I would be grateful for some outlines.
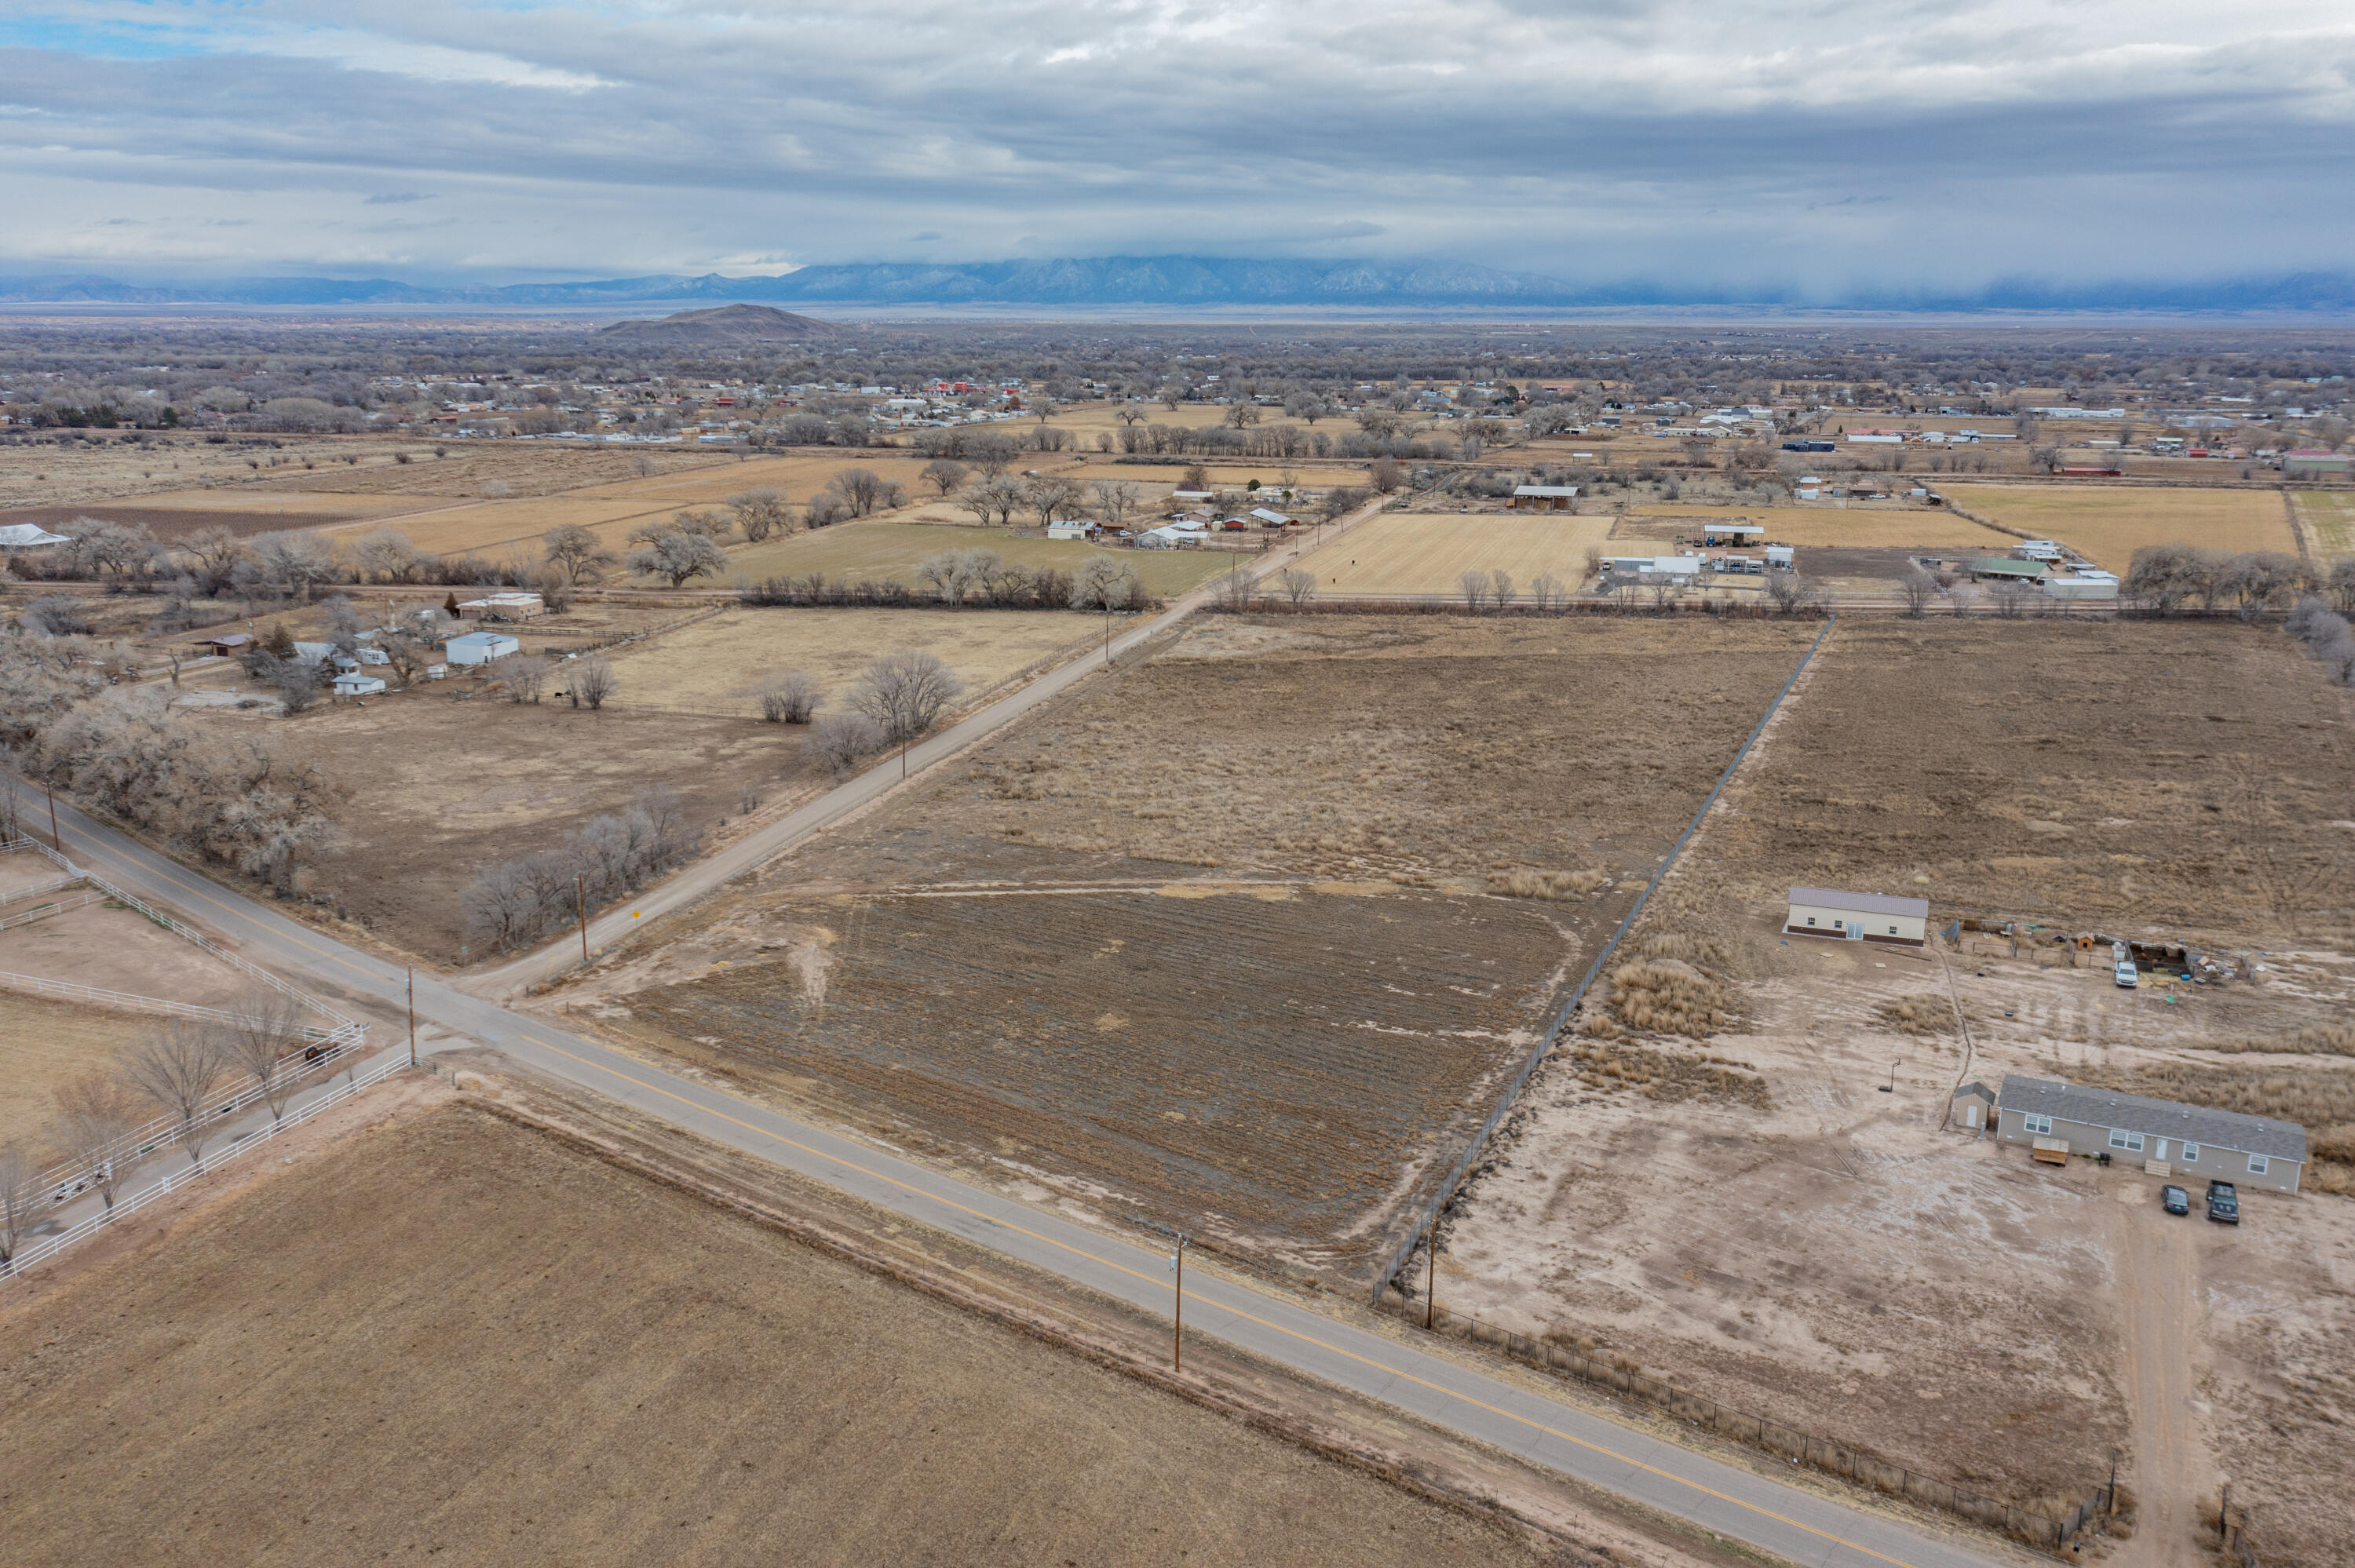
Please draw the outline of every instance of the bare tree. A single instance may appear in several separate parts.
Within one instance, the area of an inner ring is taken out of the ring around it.
[[[2009,620],[2021,617],[2034,590],[2025,584],[2015,580],[2002,580],[1995,583],[1988,591],[1988,596],[1998,618]]]
[[[1093,482],[1097,511],[1106,523],[1119,527],[1140,504],[1143,489],[1136,482],[1125,481],[1098,480]]]
[[[1778,611],[1786,616],[1815,601],[1816,590],[1806,578],[1796,571],[1769,571],[1764,586],[1767,597]]]
[[[880,726],[865,715],[858,712],[837,712],[817,719],[812,726],[804,750],[838,777],[885,748],[887,742]]]
[[[837,471],[827,482],[826,489],[840,497],[853,518],[863,518],[881,510],[895,508],[903,503],[904,491],[900,485],[863,468],[852,468]]]
[[[1508,606],[1514,597],[1516,585],[1511,575],[1503,569],[1493,569],[1490,574],[1491,591],[1497,607],[1501,609]]]
[[[60,1132],[69,1152],[90,1163],[105,1208],[113,1208],[119,1181],[115,1160],[105,1152],[142,1123],[140,1101],[120,1078],[101,1068],[92,1066],[55,1090]]]
[[[618,683],[611,663],[602,652],[593,652],[574,661],[570,667],[568,679],[570,701],[575,708],[584,705],[593,711],[602,710],[602,704],[613,694]]]
[[[1091,556],[1073,575],[1069,605],[1072,609],[1110,611],[1133,606],[1140,598],[1143,590],[1133,567],[1124,567],[1106,555]]]
[[[1909,565],[1900,577],[1900,588],[1905,599],[1908,617],[1919,619],[1923,616],[1937,588],[1935,578],[1917,565]]]
[[[940,497],[943,499],[955,493],[964,482],[970,471],[963,463],[945,458],[936,458],[926,464],[920,473],[921,479],[933,487]]]
[[[943,662],[929,652],[904,651],[882,656],[870,663],[849,698],[851,708],[875,721],[889,743],[904,744],[930,729],[962,690],[962,683]]]
[[[1039,475],[1025,482],[1022,487],[1024,503],[1039,514],[1040,525],[1044,526],[1075,508],[1082,498],[1082,488],[1078,482],[1058,475]]]
[[[1222,415],[1222,424],[1239,431],[1248,426],[1261,422],[1261,411],[1252,401],[1244,400],[1231,405]]]
[[[656,465],[651,454],[641,452],[634,455],[630,465],[632,473],[638,477],[649,477],[656,472]]]
[[[387,583],[406,583],[417,577],[425,560],[405,534],[394,527],[384,525],[362,536],[353,546],[352,561],[360,581],[372,579]]]
[[[494,667],[496,680],[511,703],[538,705],[542,699],[553,665],[548,658],[538,655],[514,655],[500,661]]]
[[[1530,595],[1535,607],[1542,612],[1550,612],[1567,607],[1571,591],[1561,580],[1549,574],[1540,574],[1530,582]]]
[[[231,582],[238,566],[245,557],[245,544],[225,527],[216,526],[197,531],[179,542],[177,549],[194,564],[200,589],[206,596],[220,594]]]
[[[615,563],[615,557],[591,529],[580,524],[566,524],[549,529],[543,536],[544,560],[562,571],[572,582],[593,581],[601,576],[602,567]]]
[[[1459,575],[1458,587],[1469,611],[1478,614],[1487,603],[1491,591],[1491,579],[1487,572],[1475,569],[1465,571]]]
[[[1976,590],[1967,583],[1958,582],[1948,590],[1950,611],[1956,618],[1966,617],[1970,612],[1972,604],[1976,597]]]
[[[240,571],[251,573],[256,583],[295,598],[307,599],[315,586],[334,579],[337,568],[332,546],[319,535],[304,533],[282,533],[264,535],[251,542]]]
[[[786,494],[774,487],[759,486],[729,497],[727,502],[735,525],[749,543],[760,543],[774,534],[790,533],[792,515]]]
[[[221,1031],[215,1024],[175,1018],[124,1057],[122,1070],[127,1082],[158,1106],[176,1123],[174,1134],[196,1168],[201,1170],[201,1151],[212,1134],[216,1095],[229,1068],[229,1055]]]
[[[1254,599],[1257,587],[1255,577],[1239,566],[1220,577],[1214,586],[1215,598],[1223,608],[1234,613],[1250,610]]]
[[[994,478],[1002,475],[1020,450],[1011,438],[1000,434],[991,433],[975,436],[967,445],[966,454],[986,476]]]
[[[223,1042],[230,1066],[252,1077],[275,1122],[282,1119],[300,1072],[294,1057],[306,1038],[302,1005],[274,991],[261,990],[249,993],[235,1006],[236,1022],[224,1028]]]
[[[977,521],[986,525],[994,522],[1001,525],[1010,524],[1013,514],[1025,503],[1025,493],[1018,482],[1002,474],[994,474],[968,485],[959,493],[959,505],[974,514]]]
[[[1289,567],[1277,573],[1275,579],[1277,586],[1289,603],[1296,607],[1304,604],[1314,596],[1317,585],[1315,574],[1300,567]]]
[[[0,1274],[14,1273],[14,1259],[27,1235],[40,1223],[43,1193],[37,1189],[38,1168],[27,1145],[19,1139],[0,1144]]]
[[[633,573],[666,577],[675,589],[690,578],[718,574],[728,566],[725,551],[708,535],[673,526],[653,535],[641,548],[632,551],[625,563]]]
[[[1389,494],[1400,489],[1406,482],[1403,467],[1394,459],[1386,456],[1376,460],[1369,467],[1369,475],[1373,488],[1380,493]]]
[[[754,695],[764,722],[807,726],[821,700],[821,688],[815,677],[805,672],[795,671],[768,674],[757,685]]]

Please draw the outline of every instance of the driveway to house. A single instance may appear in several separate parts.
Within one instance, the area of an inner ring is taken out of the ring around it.
[[[921,773],[1056,697],[1100,668],[1174,626],[1214,597],[1215,586],[1209,583],[1175,600],[1165,611],[1111,638],[910,748],[904,760],[895,754],[815,799],[589,922],[588,941],[592,951],[601,952],[650,927],[663,915],[676,911],[897,789]],[[458,982],[478,996],[504,999],[581,962],[581,940],[577,930],[507,963],[467,977]],[[1237,566],[1260,577],[1289,565],[1319,546],[1318,532],[1315,530],[1263,555],[1237,557]],[[1378,498],[1324,530],[1337,537],[1383,508],[1387,498]]]
[[[1675,1446],[1651,1435],[1382,1334],[1323,1317],[1202,1266],[1187,1271],[1187,1331],[1221,1340],[1794,1563],[1830,1568],[1976,1568],[2030,1561],[1987,1539],[1907,1522]],[[530,1067],[591,1089],[692,1132],[770,1160],[879,1205],[1159,1315],[1172,1308],[1172,1281],[1160,1249],[1095,1232],[1052,1213],[618,1054],[429,976],[417,978],[417,1013],[451,1033],[443,1048],[479,1041]],[[400,1005],[408,977],[388,963],[294,922],[104,827],[61,800],[58,808],[66,855],[131,891],[205,923],[249,958],[297,972],[322,993],[354,992]]]

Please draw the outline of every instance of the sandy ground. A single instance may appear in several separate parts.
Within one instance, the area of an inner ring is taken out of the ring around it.
[[[765,608],[726,612],[620,653],[613,661],[623,686],[615,701],[620,707],[758,715],[752,691],[764,674],[799,670],[815,676],[826,693],[825,709],[840,708],[863,669],[878,655],[903,651],[929,652],[941,659],[963,683],[967,699],[1093,635],[1102,619],[1060,611],[949,610]]]
[[[65,1004],[0,988],[0,1145],[23,1139],[37,1149],[48,1144],[47,1130],[56,1116],[52,1095],[57,1087],[91,1067],[107,1065],[161,1022],[157,1017]]]
[[[2295,556],[2297,551],[2280,494],[2270,491],[2116,486],[1999,486],[1957,483],[1940,487],[1956,503],[2033,536],[2056,540],[2073,546],[2109,570],[2125,572],[2137,547],[2146,545],[2181,544],[2224,551],[2274,550]]]
[[[0,933],[0,970],[208,1006],[229,1006],[255,987],[256,982],[194,944],[155,925],[135,910],[101,903],[71,909],[52,917]]]
[[[1298,1449],[479,1111],[426,1103],[335,1142],[320,1141],[180,1222],[165,1247],[126,1253],[0,1319],[0,1473],[39,1477],[40,1507],[11,1509],[11,1561],[47,1563],[378,1561],[387,1551],[509,1563],[1264,1561],[1272,1529],[1290,1563],[1487,1563],[1536,1560],[1520,1540]]]

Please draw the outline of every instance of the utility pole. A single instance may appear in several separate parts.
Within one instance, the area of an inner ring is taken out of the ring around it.
[[[1435,1238],[1436,1213],[1435,1209],[1426,1233],[1427,1268],[1425,1328],[1427,1331],[1433,1328],[1435,1301],[1435,1266],[1436,1248]]]
[[[589,940],[585,915],[585,874],[576,874],[576,893],[583,965],[587,965],[590,960]]]
[[[49,817],[51,822],[53,848],[59,854],[62,854],[61,840],[59,836],[55,808],[53,785],[45,784]]]
[[[417,1065],[414,1000],[414,965],[408,967],[407,999],[410,1058],[410,1065],[413,1067]]]
[[[1176,1238],[1176,1247],[1171,1256],[1170,1265],[1176,1275],[1176,1291],[1173,1306],[1173,1372],[1182,1372],[1182,1330],[1183,1255],[1191,1238],[1181,1232]]]

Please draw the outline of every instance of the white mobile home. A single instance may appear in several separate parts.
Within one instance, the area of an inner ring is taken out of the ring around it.
[[[2003,1142],[2036,1145],[2066,1144],[2068,1154],[2104,1155],[2171,1166],[2174,1173],[2296,1194],[2307,1155],[2306,1129],[2295,1123],[2071,1085],[2066,1082],[2009,1075],[2003,1079],[1997,1109],[1997,1137]]]

